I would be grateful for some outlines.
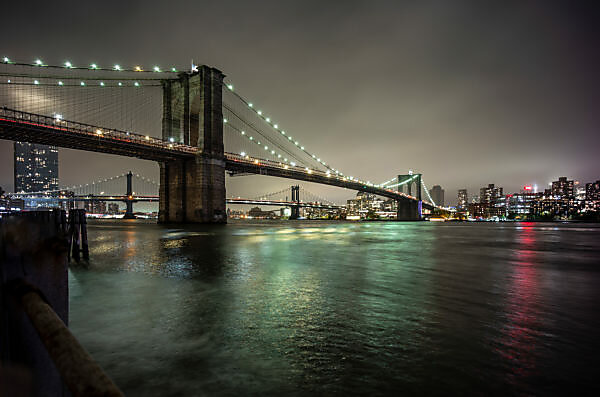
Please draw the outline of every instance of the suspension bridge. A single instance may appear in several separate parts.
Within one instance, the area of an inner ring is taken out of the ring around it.
[[[219,70],[205,65],[195,66],[188,72],[181,72],[174,68],[146,67],[137,66],[126,68],[116,64],[106,68],[96,64],[78,66],[68,61],[61,65],[50,65],[39,59],[29,62],[17,62],[5,56],[0,63],[0,101],[0,138],[138,158],[158,162],[161,171],[157,194],[146,200],[159,200],[159,222],[226,223],[226,204],[243,203],[238,199],[227,199],[225,192],[225,172],[231,176],[256,175],[272,176],[333,186],[370,193],[398,201],[398,220],[420,220],[423,210],[433,210],[436,206],[432,199],[423,200],[421,192],[429,193],[420,174],[398,175],[383,183],[377,184],[342,172],[311,151],[256,104],[239,94]],[[133,190],[128,189],[123,196],[104,199],[133,203]],[[297,196],[280,205],[300,205]]]
[[[74,208],[76,203],[95,202],[121,202],[126,204],[126,209],[124,215],[125,219],[134,219],[133,204],[139,202],[159,202],[159,184],[154,180],[130,172],[88,183],[64,187],[59,189],[30,192],[13,193],[10,197],[25,200],[31,203],[43,203],[45,208],[50,203],[67,203],[70,208]],[[296,185],[289,188],[262,194],[252,198],[229,197],[225,200],[227,205],[250,205],[290,207],[292,211],[292,219],[299,217],[299,208],[311,208],[327,210],[340,210],[345,208],[344,206],[333,202],[309,191],[303,187]],[[36,207],[30,203],[29,207]]]

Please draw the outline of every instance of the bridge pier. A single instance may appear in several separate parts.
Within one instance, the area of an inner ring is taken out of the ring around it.
[[[202,65],[197,73],[181,73],[178,80],[168,80],[163,82],[163,139],[199,147],[201,150],[194,159],[165,162],[160,164],[159,223],[227,223],[225,195],[225,163],[223,138],[222,89],[224,75],[219,70]]]
[[[418,221],[422,220],[422,201],[406,200],[400,200],[396,203],[398,204],[397,215],[397,220],[402,221]]]

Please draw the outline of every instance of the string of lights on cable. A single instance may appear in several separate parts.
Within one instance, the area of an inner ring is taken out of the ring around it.
[[[134,66],[130,68],[117,64],[107,67],[103,67],[96,63],[92,63],[84,66],[76,66],[70,61],[66,61],[61,65],[54,65],[45,63],[42,59],[37,58],[32,62],[14,61],[6,56],[2,56],[2,63],[7,64],[11,64],[17,66],[24,66],[60,69],[89,70],[106,71],[149,73],[179,73],[178,69],[174,67],[164,69],[157,65],[152,66],[151,68],[147,69],[139,65]]]
[[[344,174],[338,170],[332,167],[318,156],[315,154],[310,152],[298,141],[288,134],[274,121],[261,110],[256,107],[254,103],[247,100],[234,90],[233,84],[227,82],[226,88],[231,92],[250,109],[260,118],[276,131],[283,136],[286,136],[289,141],[315,161],[327,168],[331,172],[344,177]]]

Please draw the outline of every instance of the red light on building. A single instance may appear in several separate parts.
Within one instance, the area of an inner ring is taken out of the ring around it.
[[[530,191],[532,190],[532,186],[528,185],[529,186],[524,186],[524,190]]]

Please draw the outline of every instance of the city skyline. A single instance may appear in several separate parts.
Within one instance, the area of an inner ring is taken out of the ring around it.
[[[457,189],[473,191],[491,182],[515,192],[522,186],[536,184],[541,187],[563,175],[584,183],[596,181],[599,164],[596,152],[598,119],[591,105],[597,101],[596,74],[590,72],[597,68],[596,36],[590,34],[593,11],[586,6],[548,5],[543,7],[513,3],[496,10],[460,3],[432,7],[428,4],[381,4],[376,7],[353,1],[342,7],[333,4],[321,5],[318,16],[303,9],[291,9],[267,2],[251,7],[242,3],[231,7],[208,3],[206,9],[225,15],[232,24],[244,26],[249,35],[241,35],[239,29],[230,31],[209,20],[197,27],[182,13],[177,32],[158,35],[158,29],[145,22],[161,13],[160,7],[143,7],[141,3],[122,4],[114,10],[114,24],[103,39],[87,33],[56,32],[57,37],[46,37],[38,33],[50,27],[50,21],[28,15],[32,28],[15,37],[2,52],[18,60],[40,57],[60,65],[66,58],[81,64],[90,62],[189,66],[191,60],[219,67],[243,92],[265,106],[281,123],[340,170],[377,183],[410,169],[423,173],[429,188],[437,184],[445,188],[447,200],[455,204]],[[105,177],[131,169],[158,180],[158,166],[148,162],[60,149],[61,186],[83,182],[88,176]],[[278,189],[288,182],[272,178],[246,177],[228,181],[228,192],[234,196]],[[81,22],[76,18],[84,9],[52,5],[52,11],[72,16],[75,28],[99,32],[105,17],[92,13]],[[12,190],[12,142],[0,141],[0,185]],[[335,188],[315,187],[340,202],[352,197],[354,193]],[[358,34],[352,27],[357,18],[370,23],[366,31]],[[3,32],[16,31],[17,17],[0,28]],[[10,4],[9,13],[23,15],[19,5]],[[333,31],[328,24],[335,16],[338,27]],[[133,33],[156,40],[137,40]],[[191,36],[192,26],[201,32]]]

